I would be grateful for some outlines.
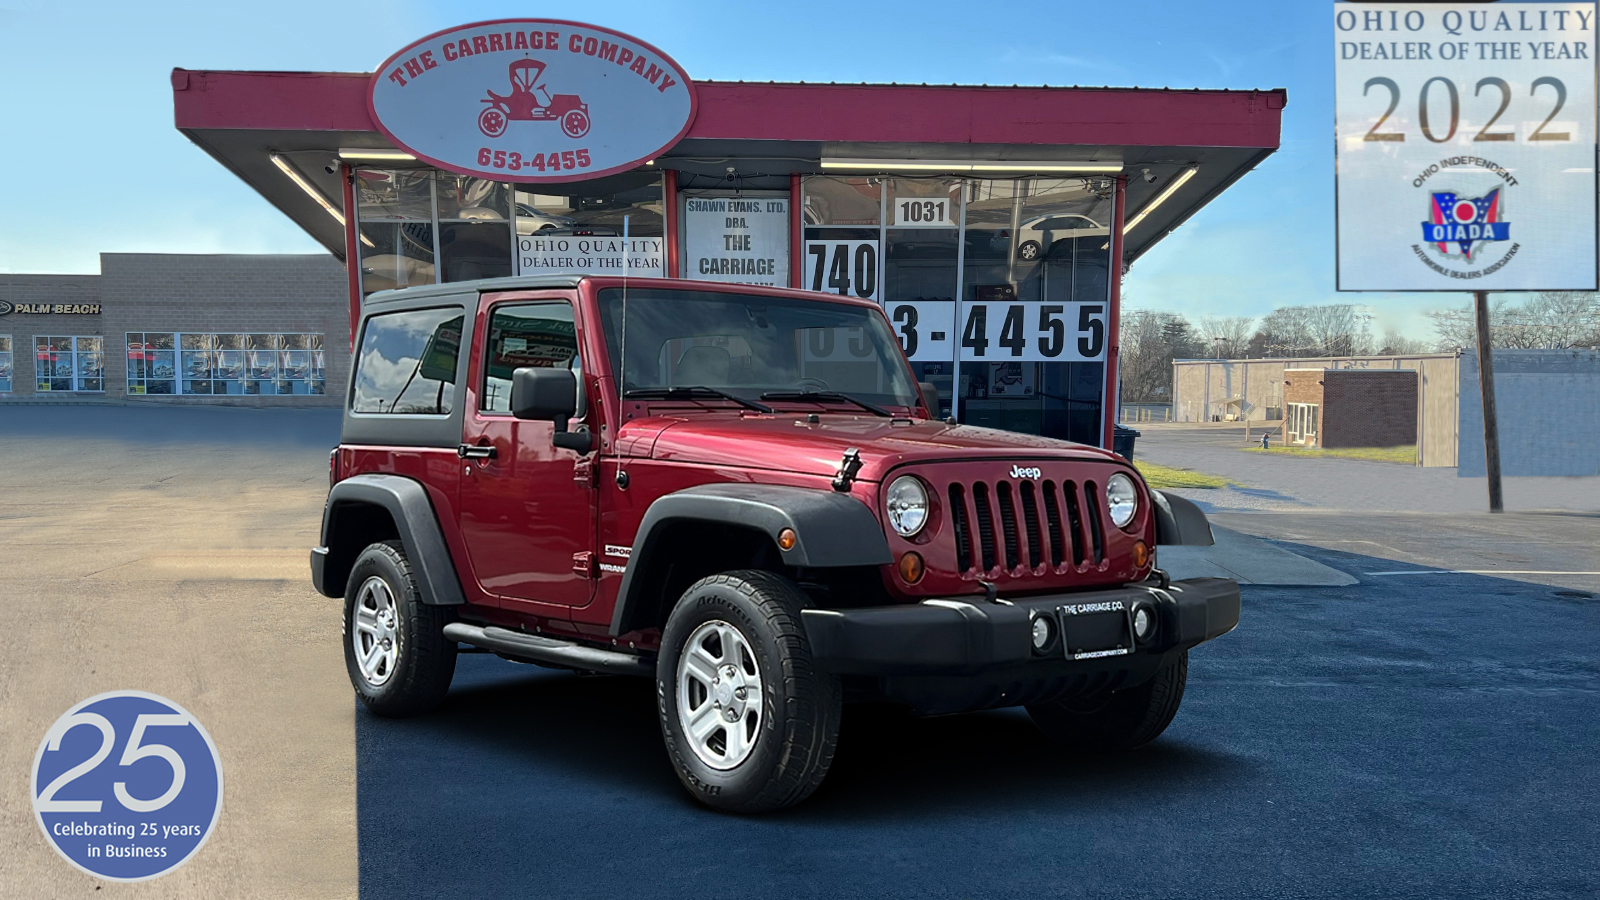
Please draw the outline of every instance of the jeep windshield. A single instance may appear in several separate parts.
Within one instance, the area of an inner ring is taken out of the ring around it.
[[[899,346],[883,318],[873,309],[831,302],[705,291],[630,287],[627,299],[626,360],[623,365],[623,290],[609,287],[599,293],[605,335],[615,375],[624,395],[645,398],[691,398],[698,401],[729,402],[721,393],[745,401],[852,407],[916,407],[917,390]]]

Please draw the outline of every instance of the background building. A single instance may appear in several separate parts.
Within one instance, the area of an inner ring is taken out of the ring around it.
[[[0,275],[0,400],[78,400],[127,398],[155,402],[255,405],[339,405],[349,365],[349,329],[345,303],[346,275],[339,261],[328,255],[194,255],[102,253],[100,275]]]
[[[1335,449],[1409,446],[1417,443],[1418,375],[1415,369],[1290,368],[1284,372],[1284,421],[1281,438],[1284,443],[1308,447]]]

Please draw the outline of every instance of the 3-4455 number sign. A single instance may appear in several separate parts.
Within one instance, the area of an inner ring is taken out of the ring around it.
[[[971,302],[963,304],[960,346],[962,361],[1086,361],[1103,359],[1106,339],[1105,303],[1055,303],[1040,301],[1022,301],[1009,303]]]

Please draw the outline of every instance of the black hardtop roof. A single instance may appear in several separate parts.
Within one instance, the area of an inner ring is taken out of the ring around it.
[[[365,304],[379,304],[423,298],[496,290],[575,288],[587,276],[582,274],[549,274],[545,275],[500,277],[403,288],[376,292],[366,298]]]
[[[620,273],[604,275],[584,274],[554,274],[489,278],[403,288],[376,292],[367,297],[363,305],[364,312],[376,306],[440,297],[458,297],[465,294],[495,291],[575,288],[586,279],[620,282],[621,277]],[[639,277],[628,281],[641,287],[660,287],[717,292],[792,296],[797,292],[810,295],[810,299],[847,305],[861,305],[877,307],[875,303],[852,297],[788,287],[767,287],[735,283]]]

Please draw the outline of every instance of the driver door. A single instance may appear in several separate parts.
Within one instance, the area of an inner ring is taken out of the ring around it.
[[[595,491],[587,475],[589,455],[553,446],[553,422],[514,419],[509,410],[512,370],[525,366],[569,367],[579,373],[579,408],[570,428],[586,422],[581,358],[574,305],[568,298],[500,300],[485,296],[477,313],[462,446],[463,454],[459,509],[460,528],[477,585],[503,608],[538,615],[567,615],[562,610],[589,604],[596,582],[592,574],[596,534]]]

